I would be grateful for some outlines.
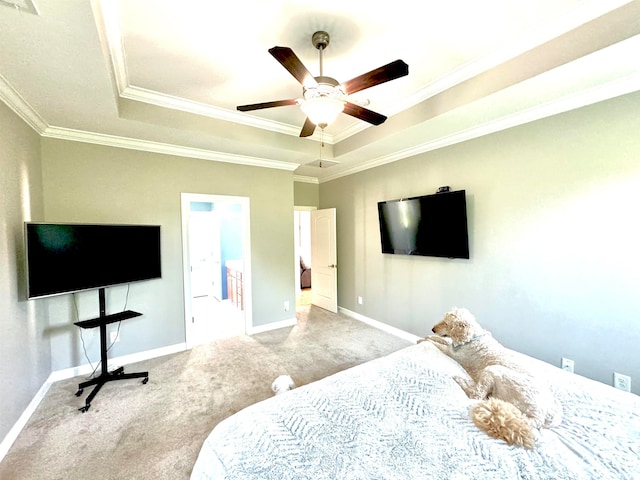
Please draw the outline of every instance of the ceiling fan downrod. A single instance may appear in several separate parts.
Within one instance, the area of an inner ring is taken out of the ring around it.
[[[320,72],[319,76],[323,78],[323,50],[328,46],[330,41],[330,37],[328,33],[324,31],[318,31],[313,34],[312,39],[312,43],[315,48],[319,50],[319,66]]]

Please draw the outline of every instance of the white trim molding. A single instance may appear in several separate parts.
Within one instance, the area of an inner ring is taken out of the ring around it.
[[[408,332],[386,324],[345,308],[343,307],[339,307],[339,312],[349,317],[362,322],[390,334],[413,343],[415,343],[422,338]]]
[[[48,127],[47,123],[27,101],[14,89],[4,77],[0,73],[0,99],[15,113],[23,120],[34,130],[40,134]]]
[[[249,336],[273,330],[295,326],[297,325],[297,320],[294,316],[294,318],[284,320],[263,325],[255,326],[251,327],[247,332],[248,337]]]
[[[417,155],[460,143],[559,114],[640,90],[640,74],[635,73],[625,77],[569,95],[563,96],[530,108],[507,115],[417,145],[375,158],[351,168],[321,178],[318,182],[323,183]]]
[[[118,94],[121,98],[218,119],[297,137],[300,132],[300,127],[248,114],[195,101],[132,85],[130,81],[127,66],[127,57],[119,22],[116,2],[108,2],[97,0],[93,0],[93,7],[97,20],[97,26],[104,51],[107,52],[113,80]],[[325,132],[322,139],[318,132],[308,138],[318,142],[322,140],[328,144],[333,144],[334,140],[332,135]]]
[[[118,367],[115,366],[123,366],[129,364],[151,359],[180,352],[187,350],[185,342],[173,345],[127,355],[111,358],[108,361],[109,365],[108,369],[112,370]],[[87,363],[82,365],[52,372],[47,380],[50,384],[55,382],[72,378],[77,376],[91,374],[95,367]]]
[[[78,376],[91,374],[94,368],[88,364],[79,366],[65,369],[52,372],[31,401],[27,407],[5,437],[0,443],[0,462],[2,461],[33,414],[43,399],[50,388],[55,382],[72,378]],[[154,349],[146,351],[122,356],[109,359],[110,370],[114,369],[114,365],[125,365],[159,357],[181,352],[186,350],[186,343],[180,343],[173,345]]]
[[[298,168],[299,164],[256,157],[220,152],[209,150],[163,143],[133,138],[96,133],[59,127],[47,127],[41,135],[45,137],[75,141],[156,153],[236,164],[259,167],[293,171]]]
[[[41,387],[17,421],[0,443],[0,462],[2,462],[4,458],[28,421],[33,414],[40,403],[45,396],[53,382],[48,379]]]
[[[294,182],[308,183],[315,184],[319,184],[318,178],[309,176],[294,175]]]

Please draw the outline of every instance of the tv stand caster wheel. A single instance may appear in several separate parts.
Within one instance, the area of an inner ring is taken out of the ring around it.
[[[146,377],[142,380],[142,384],[146,384],[148,381],[148,377]]]
[[[84,390],[83,389],[79,389],[75,394],[75,396],[79,397],[80,396],[81,396]]]
[[[90,404],[88,404],[80,408],[79,409],[80,412],[84,413],[88,411],[90,407]]]

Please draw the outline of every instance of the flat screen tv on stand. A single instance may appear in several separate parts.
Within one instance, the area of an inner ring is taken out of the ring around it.
[[[92,401],[106,382],[140,377],[145,385],[148,380],[148,372],[124,373],[123,366],[109,373],[107,353],[106,325],[143,315],[137,312],[129,310],[106,315],[105,287],[157,278],[161,278],[160,227],[153,225],[126,225],[47,223],[26,222],[25,227],[27,290],[29,299],[34,299],[88,290],[98,290],[99,316],[92,319],[74,322],[79,328],[100,328],[101,375],[79,384],[76,396],[81,396],[85,388],[96,385],[87,397],[84,406],[79,409],[83,413],[89,409]]]

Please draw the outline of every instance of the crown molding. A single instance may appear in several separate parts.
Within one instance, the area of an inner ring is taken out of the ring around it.
[[[467,141],[555,115],[559,114],[640,90],[640,73],[635,73],[626,77],[569,95],[508,115],[477,125],[473,127],[389,154],[381,156],[351,168],[320,178],[318,182],[323,183],[417,155]]]
[[[126,61],[126,54],[115,3],[94,0],[93,6],[96,13],[96,22],[101,41],[106,43],[103,48],[108,54],[113,78],[119,96],[125,99],[146,103],[162,107],[186,112],[288,135],[299,136],[300,127],[247,114],[194,101],[131,85],[129,78]],[[334,144],[333,136],[324,132],[323,139],[325,143]],[[316,141],[320,141],[322,137],[315,131],[313,135],[307,138]]]
[[[608,1],[592,0],[579,8],[568,12],[538,29],[534,31],[525,33],[519,42],[510,43],[493,53],[466,63],[454,70],[446,76],[428,84],[394,106],[387,116],[395,115],[455,86],[494,68],[558,37],[631,2],[633,0],[614,0]]]
[[[41,135],[48,126],[47,123],[27,101],[14,89],[4,77],[0,73],[0,99],[15,113],[23,120],[34,130]]]
[[[156,153],[228,163],[250,166],[292,171],[298,168],[299,164],[241,155],[227,153],[144,140],[77,130],[60,127],[47,127],[43,133],[43,137],[67,140],[128,149]]]
[[[313,177],[295,176],[294,181],[314,183],[323,183],[379,166],[500,131],[636,91],[640,90],[640,74],[632,74],[627,77],[533,107],[514,114],[505,116],[459,132],[376,158],[357,166],[320,178]],[[36,112],[0,74],[0,99],[35,131],[45,137],[158,153],[244,165],[293,171],[297,168],[299,164],[213,151],[143,140],[51,126]]]
[[[295,136],[299,135],[300,128],[287,124],[261,118],[248,114],[244,114],[226,109],[165,94],[135,86],[127,85],[120,93],[120,97],[127,99],[185,112],[258,128],[284,134]]]
[[[0,6],[4,6],[15,9],[21,13],[26,13],[35,15],[39,16],[40,14],[38,9],[33,0],[20,0],[22,1],[14,0],[0,0]]]
[[[315,184],[319,184],[319,181],[317,177],[294,175],[294,182],[307,183]]]
[[[542,28],[523,36],[521,41],[506,45],[494,53],[468,62],[455,69],[444,77],[438,79],[424,86],[406,98],[391,105],[385,114],[390,117],[421,103],[455,86],[473,78],[532,49],[618,8],[631,2],[633,0],[614,0],[606,2],[599,0],[592,0],[577,9],[569,12],[546,25]],[[338,143],[364,130],[371,126],[362,122],[357,122],[350,127],[334,135],[334,141]]]
[[[9,83],[0,73],[0,99],[38,134],[43,137],[67,140],[135,150],[166,154],[242,165],[293,171],[298,168],[299,164],[268,159],[227,153],[150,141],[72,129],[62,127],[50,126],[36,111]]]
[[[322,183],[416,155],[486,135],[635,91],[640,90],[640,74],[636,74],[561,98],[405,149],[375,158],[361,165],[318,178],[294,176],[294,180]],[[36,132],[44,137],[61,139],[221,162],[294,171],[300,164],[181,146],[52,126],[14,89],[0,73],[0,99]],[[275,124],[289,128],[287,134],[299,135],[298,128],[248,115],[193,102],[128,85],[125,54],[116,14],[114,3],[92,0],[93,8],[98,8],[102,22],[97,22],[105,43],[103,47],[110,57],[114,81],[118,90],[115,94],[128,95],[131,99],[195,113],[215,117],[234,114],[233,122],[247,124],[248,119],[254,119],[264,128],[268,130]],[[504,61],[508,55],[514,55],[536,38],[539,43],[543,35],[552,35],[562,30],[568,30],[621,6],[630,3],[630,0],[614,0],[609,2],[589,1],[586,6],[537,33],[521,44],[510,46],[498,54],[463,66],[451,75],[427,86],[397,106],[398,111],[425,99],[460,82],[497,62]],[[357,122],[345,132],[333,137],[324,133],[325,143],[331,144],[370,127],[362,122]],[[317,131],[311,139],[318,140],[320,136]]]
[[[298,168],[299,164],[249,156],[232,154],[144,140],[104,134],[60,127],[50,126],[36,111],[7,81],[0,73],[0,99],[38,134],[43,137],[59,139],[122,148],[194,158],[242,165],[293,171]]]
[[[96,22],[97,31],[103,50],[110,60],[108,64],[111,68],[112,79],[115,83],[115,90],[117,94],[121,94],[128,86],[128,74],[126,64],[126,56],[121,34],[116,2],[110,3],[99,0],[92,0],[92,6]]]
[[[120,91],[119,96],[125,99],[155,105],[161,107],[199,115],[274,132],[298,137],[301,127],[259,117],[252,115],[193,101],[178,97],[139,87],[129,85]],[[334,136],[325,132],[322,137],[317,128],[313,135],[305,138],[318,142],[323,141],[328,144],[336,144]]]
[[[99,0],[93,0],[100,38],[107,43],[104,47],[109,56],[117,91],[122,98],[195,114],[287,135],[298,136],[300,128],[296,126],[181,98],[142,88],[130,84],[126,63],[126,53],[118,19],[116,4]],[[628,3],[633,0],[612,0],[605,2],[598,0],[592,0],[586,4],[567,13],[543,28],[524,36],[522,41],[507,45],[498,52],[464,64],[450,74],[427,85],[403,100],[395,103],[387,112],[387,116],[393,116],[418,104],[450,88],[482,73],[562,34]],[[325,132],[322,136],[317,131],[307,139],[333,144],[338,143],[370,127],[366,122],[357,122],[338,133],[332,135]]]
[[[259,117],[250,114],[237,112],[231,110],[166,94],[136,86],[128,85],[118,93],[121,98],[154,105],[164,108],[176,110],[243,125],[292,136],[299,136],[301,127]],[[328,144],[335,144],[334,136],[325,132],[322,137],[317,128],[313,135],[305,138],[319,142],[323,141]]]

